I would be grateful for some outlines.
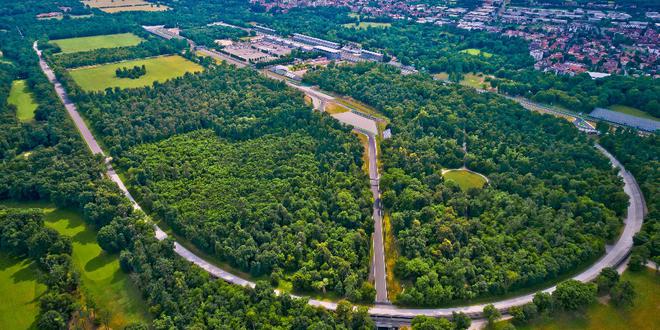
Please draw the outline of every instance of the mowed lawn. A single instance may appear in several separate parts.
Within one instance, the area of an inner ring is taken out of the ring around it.
[[[120,329],[128,324],[149,319],[148,311],[144,302],[141,298],[138,288],[131,283],[127,274],[120,269],[118,255],[114,254],[108,254],[100,248],[96,241],[96,232],[84,223],[78,213],[69,210],[55,209],[46,209],[46,225],[56,230],[61,234],[72,238],[73,244],[73,260],[81,274],[81,282],[84,288],[84,295],[95,302],[98,307],[97,311],[110,312],[110,327],[114,329]]]
[[[620,309],[608,304],[596,303],[589,307],[584,315],[560,314],[545,320],[540,320],[526,326],[517,326],[517,329],[558,330],[576,330],[580,329],[595,330],[651,329],[660,329],[660,275],[656,274],[654,270],[648,269],[638,272],[627,271],[622,275],[622,279],[631,281],[637,294],[633,308],[629,309]],[[504,322],[497,325],[499,329]]]
[[[177,55],[176,55],[137,60],[133,60],[90,67],[75,69],[69,71],[75,82],[85,91],[102,91],[108,88],[136,88],[150,86],[156,81],[163,82],[169,79],[181,76],[188,72],[199,72],[203,70],[201,66]],[[123,78],[116,77],[116,70],[119,68],[130,68],[144,65],[146,68],[146,74],[137,79]]]
[[[51,40],[50,43],[55,44],[61,48],[62,53],[73,53],[105,48],[112,48],[134,46],[143,41],[143,39],[131,33],[123,33],[121,34],[101,35],[95,36],[72,38],[65,39]]]
[[[39,271],[36,265],[27,258],[17,258],[4,253],[0,253],[0,298],[0,329],[35,329],[35,322],[39,312],[39,306],[38,299],[46,290],[46,286],[38,281]]]
[[[631,107],[622,105],[613,105],[607,108],[611,110],[622,113],[641,118],[653,120],[658,121],[660,121],[660,119],[657,118],[651,115],[636,108]]]
[[[9,98],[8,96],[8,103],[16,106],[17,110],[16,116],[20,121],[24,122],[28,122],[33,120],[35,116],[35,111],[38,105],[34,100],[33,96],[29,90],[27,84],[25,80],[17,80],[12,82]]]
[[[455,182],[460,186],[462,190],[467,190],[471,188],[482,188],[486,182],[486,181],[482,176],[463,169],[453,170],[446,171],[442,174],[445,180],[451,180]]]
[[[464,74],[463,78],[460,82],[461,85],[470,87],[478,89],[483,89],[488,88],[490,84],[485,81],[485,76],[482,74],[481,76],[477,74],[469,73],[465,74]]]

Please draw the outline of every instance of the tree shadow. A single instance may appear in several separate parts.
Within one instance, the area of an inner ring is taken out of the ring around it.
[[[85,264],[84,270],[87,272],[92,272],[97,270],[107,265],[115,260],[113,256],[108,254],[104,251],[101,251],[97,256],[90,260]]]
[[[72,241],[78,243],[85,244],[89,244],[93,243],[96,244],[96,235],[89,232],[87,228],[85,230],[78,232],[75,236],[71,237]]]

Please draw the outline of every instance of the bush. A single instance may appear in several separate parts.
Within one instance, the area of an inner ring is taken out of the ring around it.
[[[583,283],[573,279],[560,283],[552,295],[554,301],[558,307],[568,311],[578,311],[582,310],[595,301],[597,289],[595,284],[591,283]]]
[[[50,310],[40,315],[37,325],[40,330],[57,330],[66,329],[66,322],[64,317],[58,312],[54,310]]]
[[[615,306],[622,307],[631,307],[634,303],[634,298],[636,297],[636,293],[632,284],[630,281],[622,281],[613,286],[611,290],[611,298],[612,302]]]
[[[618,283],[620,277],[618,272],[614,268],[610,267],[605,267],[600,273],[596,279],[596,283],[598,287],[598,293],[609,293],[611,288]]]

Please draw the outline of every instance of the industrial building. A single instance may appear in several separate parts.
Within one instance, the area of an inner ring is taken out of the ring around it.
[[[293,40],[299,42],[315,46],[321,46],[330,48],[334,49],[338,49],[340,48],[340,44],[326,40],[313,37],[296,33],[293,36]]]

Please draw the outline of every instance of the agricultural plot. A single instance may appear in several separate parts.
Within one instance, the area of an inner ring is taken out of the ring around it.
[[[25,80],[15,80],[12,84],[9,97],[7,101],[10,104],[14,105],[17,109],[16,115],[19,120],[23,122],[29,122],[33,120],[35,116],[35,111],[38,106],[28,88]]]
[[[102,91],[108,88],[138,88],[152,85],[156,81],[161,82],[181,76],[188,72],[199,72],[203,70],[201,66],[195,63],[189,61],[180,56],[175,55],[152,58],[148,59],[134,60],[84,68],[70,70],[69,72],[76,83],[85,91]],[[136,79],[124,78],[118,78],[116,75],[116,70],[122,68],[131,68],[135,66],[141,67],[143,64],[146,68],[146,74]]]
[[[139,291],[130,281],[128,276],[119,267],[118,255],[111,255],[102,250],[96,241],[96,233],[91,227],[87,226],[77,213],[65,210],[46,209],[46,215],[45,219],[46,225],[56,230],[62,235],[71,237],[73,245],[73,260],[80,273],[84,299],[92,299],[98,307],[98,311],[109,315],[109,327],[116,329],[120,329],[131,323],[148,320],[149,316],[144,303],[139,295]]]
[[[451,180],[457,183],[461,188],[461,189],[466,191],[472,188],[481,188],[485,185],[487,181],[484,176],[464,169],[457,170],[451,170],[443,171],[442,176],[447,180]]]
[[[0,296],[4,297],[0,301],[0,329],[27,329],[33,327],[39,312],[38,298],[45,292],[46,286],[38,281],[39,271],[36,265],[29,260],[16,258],[0,252]]]
[[[493,56],[493,54],[488,52],[485,52],[475,48],[471,48],[469,49],[465,49],[460,52],[475,56],[484,56],[485,58],[489,58]]]
[[[143,41],[143,39],[131,33],[123,33],[119,34],[103,35],[84,37],[53,40],[49,42],[60,47],[62,53],[73,53],[105,48],[112,48],[134,46]]]
[[[107,13],[116,13],[130,11],[165,11],[171,8],[164,5],[151,3],[143,0],[80,0],[83,4],[92,8],[95,8]]]

